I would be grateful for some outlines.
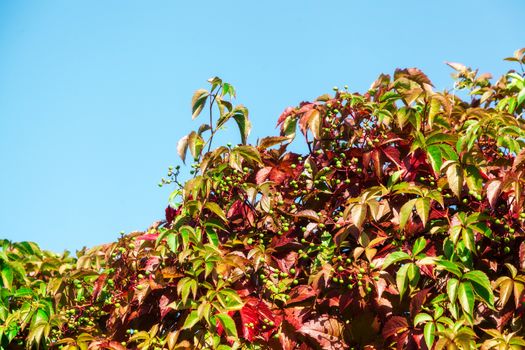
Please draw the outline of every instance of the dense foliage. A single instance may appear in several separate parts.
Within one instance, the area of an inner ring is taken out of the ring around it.
[[[519,349],[524,346],[525,229],[524,196],[525,174],[525,74],[511,71],[497,80],[453,62],[455,90],[437,93],[426,75],[416,68],[396,70],[393,76],[381,75],[364,95],[349,92],[347,88],[286,110],[278,119],[281,135],[261,139],[256,146],[246,144],[250,126],[247,108],[232,104],[236,90],[218,78],[210,79],[210,90],[197,90],[192,101],[193,119],[208,110],[209,121],[180,141],[177,148],[184,161],[188,150],[193,158],[192,178],[181,185],[178,168],[171,168],[162,183],[176,185],[164,221],[154,224],[148,231],[125,234],[116,242],[76,252],[76,257],[41,251],[35,243],[1,242],[0,338],[2,348],[123,349],[269,349],[372,349],[393,348],[424,349]],[[241,145],[211,148],[213,137],[232,118],[241,132]],[[303,156],[286,150],[299,129],[309,149]],[[523,68],[525,48],[509,59]]]

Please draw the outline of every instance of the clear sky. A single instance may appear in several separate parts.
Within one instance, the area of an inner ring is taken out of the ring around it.
[[[141,230],[162,217],[170,190],[156,186],[168,166],[180,163],[176,154],[176,141],[199,124],[191,122],[189,103],[194,90],[205,86],[207,78],[218,75],[238,89],[238,102],[248,106],[254,128],[250,140],[277,133],[274,122],[284,108],[331,91],[332,86],[348,84],[353,91],[364,91],[380,72],[391,73],[397,67],[421,67],[440,89],[451,87],[450,70],[443,61],[461,62],[499,75],[513,66],[501,60],[525,44],[525,4],[524,0],[490,1],[307,1],[115,1],[72,1],[68,0],[36,1],[0,0],[0,238],[35,241],[45,248],[58,251],[103,243],[116,239],[120,230]],[[238,141],[237,132],[232,128],[226,133],[233,143]]]

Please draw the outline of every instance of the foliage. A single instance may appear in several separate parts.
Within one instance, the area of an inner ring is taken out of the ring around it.
[[[199,89],[191,100],[194,120],[206,109],[210,120],[178,142],[178,152],[184,161],[189,150],[193,159],[192,178],[182,185],[177,179],[179,169],[170,169],[163,184],[176,183],[164,221],[155,224],[147,231],[123,235],[117,242],[79,251],[76,257],[41,251],[35,243],[1,241],[0,335],[2,348],[118,349],[258,349],[271,348],[294,349],[396,348],[421,349],[518,349],[524,346],[525,235],[524,191],[525,179],[525,75],[512,70],[493,83],[490,76],[452,62],[456,89],[437,93],[426,75],[416,68],[397,69],[393,76],[381,75],[364,95],[349,92],[347,88],[285,110],[278,120],[281,135],[263,138],[255,146],[246,142],[251,127],[246,107],[233,104],[236,89],[218,78],[210,79],[211,90]],[[232,119],[240,131],[242,144],[211,149],[214,134]],[[307,141],[308,153],[302,156],[286,150],[297,135],[297,128]],[[524,48],[508,59],[524,65]]]

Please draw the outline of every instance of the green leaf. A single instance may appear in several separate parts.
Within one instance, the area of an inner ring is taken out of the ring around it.
[[[19,298],[29,296],[31,296],[35,294],[33,290],[30,288],[23,287],[18,289],[15,291],[14,296]]]
[[[400,210],[400,219],[399,225],[402,230],[405,226],[412,213],[415,203],[417,199],[411,199],[402,206]]]
[[[240,105],[235,107],[235,108],[232,112],[232,116],[236,122],[238,126],[241,137],[242,145],[246,145],[248,136],[251,130],[251,123],[248,118],[248,109],[241,105]]]
[[[474,307],[474,291],[471,282],[460,282],[458,290],[458,298],[461,305],[466,314],[472,316]]]
[[[482,190],[483,182],[483,180],[481,174],[479,170],[476,166],[471,165],[467,165],[465,169],[466,175],[465,179],[468,187],[470,191],[473,191],[476,195],[480,195]]]
[[[402,265],[399,269],[396,276],[396,283],[400,296],[401,300],[406,290],[407,284],[407,275],[408,269],[412,264],[407,263],[407,264]]]
[[[287,137],[290,141],[294,139],[295,137],[297,123],[297,119],[295,115],[289,115],[285,120],[281,129],[281,135]]]
[[[407,276],[410,283],[410,286],[414,288],[416,287],[418,282],[420,278],[420,271],[419,267],[415,264],[410,262],[409,267],[407,272]]]
[[[523,103],[525,100],[525,88],[522,88],[518,94],[517,99],[517,107],[518,107],[523,104]]]
[[[188,136],[188,146],[193,157],[195,159],[199,157],[201,153],[202,149],[204,145],[204,141],[200,135],[194,131],[192,131]]]
[[[227,231],[227,227],[224,225],[222,221],[221,221],[217,218],[209,218],[205,223],[204,221],[204,225],[207,229],[209,227],[219,229],[226,232]]]
[[[463,275],[463,278],[471,281],[475,291],[477,295],[483,299],[490,307],[494,307],[494,297],[489,279],[484,272],[477,270],[473,270],[475,271],[470,271]]]
[[[208,226],[206,226],[205,229],[208,239],[214,246],[218,247],[219,245],[219,240],[218,236],[216,232],[212,227]]]
[[[474,233],[472,229],[468,227],[466,228],[462,228],[461,230],[463,243],[464,243],[466,248],[471,251],[475,253],[476,251],[476,247]]]
[[[223,210],[217,203],[213,202],[205,202],[207,203],[203,206],[208,209],[215,214],[221,219],[225,222],[229,221],[228,220]]]
[[[194,94],[192,98],[191,105],[192,103],[192,120],[193,120],[198,117],[202,110],[205,105],[207,99],[209,95],[208,91],[204,89],[198,89]]]
[[[186,247],[187,247],[190,241],[191,237],[195,235],[194,229],[192,227],[185,225],[179,228],[179,234],[180,234],[182,238],[182,242],[185,248]]]
[[[458,161],[459,158],[457,154],[451,146],[447,144],[441,144],[440,146],[441,152],[446,162],[447,161],[452,160],[454,161]]]
[[[520,347],[525,347],[525,339],[524,339],[521,337],[512,337],[509,341],[508,345],[512,346],[511,347],[511,349],[520,349]],[[514,347],[514,348],[512,347],[513,345]]]
[[[397,251],[390,254],[384,260],[382,268],[385,269],[392,264],[399,262],[399,261],[408,260],[410,259],[410,255],[406,253],[401,251]]]
[[[425,238],[423,237],[419,237],[414,243],[412,250],[412,255],[414,256],[418,255],[421,251],[423,251],[426,246],[427,243]]]
[[[4,267],[3,265],[1,272],[1,276],[4,289],[5,288],[6,288],[11,291],[12,289],[12,285],[14,277],[13,275],[13,271],[9,266],[5,265]]]
[[[236,96],[236,92],[234,86],[233,86],[230,84],[225,82],[222,86],[223,88],[221,95],[224,96],[227,94],[229,94],[231,98],[235,98]]]
[[[244,146],[239,146],[232,150],[232,153],[236,153],[243,157],[246,160],[255,162],[261,164],[259,165],[263,165],[263,163],[259,152],[255,147],[247,145],[242,145]]]
[[[458,293],[459,280],[454,278],[450,278],[447,283],[447,292],[449,299],[452,304],[456,301]]]
[[[440,169],[442,165],[442,157],[441,150],[439,146],[432,145],[427,148],[427,153],[429,157],[430,162],[434,171],[434,172],[439,173]]]
[[[458,138],[453,135],[444,133],[440,131],[433,133],[427,137],[426,144],[429,145],[441,145],[447,143],[453,144],[457,139]]]
[[[168,246],[168,247],[172,252],[176,252],[178,247],[178,237],[176,234],[172,233],[171,233],[166,236],[166,242]]]
[[[431,349],[434,342],[436,326],[435,325],[433,322],[430,322],[426,324],[424,328],[424,338],[428,348]]]
[[[188,329],[193,327],[193,326],[199,322],[198,310],[193,310],[186,318],[183,326],[182,329]]]
[[[425,323],[433,321],[433,317],[430,315],[426,313],[418,313],[414,318],[414,326],[416,326],[421,323]]]
[[[49,319],[49,315],[44,309],[40,308],[39,308],[34,315],[32,320],[31,325],[32,327],[37,324],[43,323],[47,323],[47,322]]]
[[[422,198],[417,198],[415,204],[416,210],[423,223],[423,226],[426,226],[426,223],[428,219],[430,208],[430,198],[424,197]]]
[[[446,260],[440,260],[438,261],[437,262],[437,268],[441,270],[445,270],[452,273],[458,277],[460,278],[462,277],[462,273],[458,266],[454,263]]]
[[[227,314],[223,313],[219,314],[216,315],[216,316],[226,332],[227,335],[233,337],[237,338],[237,330],[235,324],[235,323],[231,317]]]
[[[226,288],[220,291],[217,295],[217,297],[221,302],[227,311],[241,310],[244,305],[244,304],[242,300],[235,290]]]

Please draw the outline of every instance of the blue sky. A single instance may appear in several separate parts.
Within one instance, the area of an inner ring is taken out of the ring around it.
[[[309,1],[78,1],[57,0],[53,1],[1,1],[0,9],[0,238],[35,241],[45,248],[57,251],[76,249],[115,240],[121,231],[141,230],[162,217],[170,190],[156,186],[169,165],[179,164],[176,148],[177,139],[199,125],[191,122],[189,102],[194,90],[204,87],[208,78],[216,75],[233,84],[238,90],[238,102],[248,106],[253,124],[252,142],[262,136],[276,134],[275,120],[284,108],[331,91],[332,86],[348,84],[353,91],[364,91],[380,72],[391,73],[397,67],[418,67],[424,70],[439,89],[451,88],[450,71],[443,61],[456,61],[499,75],[513,66],[501,60],[525,44],[525,27],[522,23],[525,9],[523,1]],[[230,128],[223,139],[238,142],[237,131]]]

